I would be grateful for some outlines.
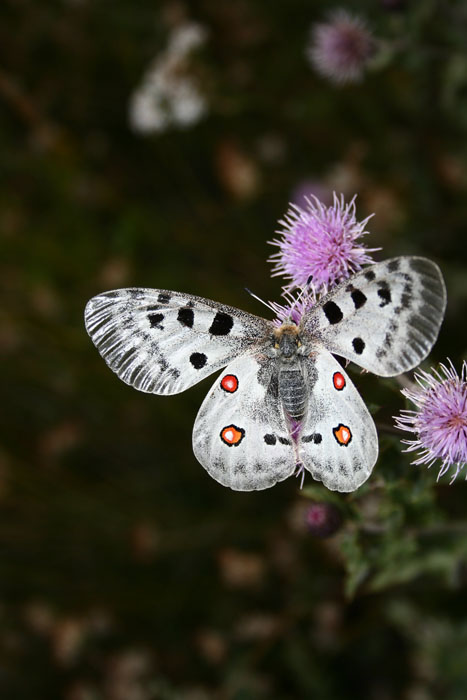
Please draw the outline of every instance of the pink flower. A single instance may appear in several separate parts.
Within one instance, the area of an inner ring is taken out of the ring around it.
[[[349,203],[345,204],[343,195],[339,197],[334,193],[333,204],[327,207],[312,194],[307,200],[306,210],[292,203],[283,220],[279,221],[283,228],[277,232],[282,237],[269,242],[280,249],[268,260],[275,265],[272,272],[272,276],[282,275],[291,281],[283,289],[290,291],[296,288],[305,289],[311,285],[316,294],[324,292],[360,269],[364,264],[373,262],[368,253],[379,249],[367,249],[357,241],[368,232],[364,230],[370,216],[360,222],[356,220],[355,209],[355,195]]]
[[[306,51],[307,56],[317,72],[335,83],[358,82],[361,78],[368,63],[374,54],[376,43],[364,20],[359,17],[352,15],[345,10],[339,9],[332,14],[328,22],[313,25],[310,43]]]
[[[339,530],[342,525],[342,515],[335,505],[330,503],[318,502],[313,502],[307,509],[305,513],[305,521],[308,531],[313,535],[317,537],[329,537],[333,535]]]
[[[295,296],[288,291],[284,291],[282,296],[286,304],[280,304],[277,302],[269,302],[268,306],[275,314],[274,324],[279,326],[285,323],[292,323],[299,325],[303,316],[316,302],[316,295],[304,291],[299,293]]]
[[[441,463],[438,479],[454,466],[451,484],[467,461],[467,361],[463,362],[460,378],[450,360],[448,366],[440,365],[440,371],[432,370],[432,374],[422,371],[414,375],[420,388],[402,390],[403,395],[415,404],[417,410],[403,410],[401,416],[396,418],[396,425],[399,429],[414,433],[417,439],[403,441],[408,447],[407,452],[419,451],[417,458],[412,464],[426,464],[429,468],[439,459]]]

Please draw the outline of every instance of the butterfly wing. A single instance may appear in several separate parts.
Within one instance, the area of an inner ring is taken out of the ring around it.
[[[309,404],[298,438],[298,453],[300,461],[316,480],[322,481],[327,488],[342,492],[349,492],[355,490],[369,477],[378,456],[378,440],[374,422],[357,390],[343,369],[328,351],[322,348],[304,360],[305,372],[309,393]]]
[[[86,306],[85,319],[86,329],[101,355],[109,366],[123,381],[141,391],[158,394],[173,394],[181,392],[227,364],[234,358],[272,333],[272,323],[234,308],[192,295],[164,290],[129,288],[103,293],[90,300]]]
[[[195,456],[213,478],[225,486],[241,491],[261,490],[269,487],[291,475],[295,469],[296,463],[294,449],[283,410],[277,395],[277,372],[275,360],[260,354],[247,354],[238,358],[228,366],[216,381],[200,408],[193,428],[193,448]]]
[[[444,314],[446,303],[446,291],[441,273],[437,265],[429,260],[419,257],[398,257],[368,267],[334,289],[306,314],[302,323],[303,331],[320,340],[329,351],[347,358],[367,370],[381,376],[393,376],[413,368],[427,356],[436,340]]]

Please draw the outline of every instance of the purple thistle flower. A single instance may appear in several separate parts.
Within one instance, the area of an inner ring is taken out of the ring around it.
[[[308,530],[311,534],[317,537],[329,537],[333,535],[339,530],[342,525],[342,515],[336,506],[330,503],[320,502],[314,502],[306,508],[305,517],[305,523]]]
[[[415,378],[420,388],[402,390],[403,395],[415,404],[417,410],[403,410],[401,416],[396,418],[396,425],[399,429],[415,433],[418,439],[401,441],[410,446],[404,451],[411,452],[419,450],[417,458],[412,464],[426,464],[429,468],[436,460],[442,460],[438,479],[448,471],[451,466],[455,468],[451,484],[467,461],[467,361],[463,362],[460,378],[450,360],[448,366],[440,363],[440,371],[432,370],[433,375],[423,371],[415,374]]]
[[[287,304],[280,304],[277,302],[269,302],[268,307],[277,315],[273,322],[277,327],[285,323],[289,322],[299,325],[302,318],[306,311],[312,307],[316,302],[316,296],[312,290],[309,292],[304,290],[300,291],[298,295],[294,296],[291,292],[285,290],[282,295]]]
[[[328,22],[315,24],[312,28],[310,43],[306,50],[307,56],[318,73],[336,83],[357,82],[362,78],[363,73],[375,51],[376,43],[364,20],[358,16],[354,16],[343,9],[338,9],[331,14]]]
[[[339,197],[334,193],[333,204],[327,207],[313,195],[308,198],[306,210],[292,203],[283,220],[278,221],[284,228],[276,232],[283,238],[268,242],[279,247],[279,251],[270,257],[268,261],[275,265],[272,272],[272,276],[282,275],[291,281],[284,287],[286,292],[298,288],[306,289],[311,283],[316,294],[324,292],[360,269],[364,264],[374,262],[368,253],[380,249],[376,248],[369,249],[356,242],[360,237],[367,234],[365,227],[372,215],[360,222],[355,219],[355,195],[349,203],[345,205],[343,195]]]

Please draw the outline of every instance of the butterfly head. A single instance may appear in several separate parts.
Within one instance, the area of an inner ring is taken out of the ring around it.
[[[283,358],[287,360],[294,358],[296,355],[301,353],[302,344],[299,335],[299,329],[297,325],[284,323],[274,331],[274,337],[273,346],[275,351],[275,355]]]

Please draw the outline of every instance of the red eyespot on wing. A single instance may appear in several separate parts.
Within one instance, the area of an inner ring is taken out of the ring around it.
[[[347,446],[350,442],[352,438],[352,434],[350,428],[340,423],[336,428],[333,428],[333,433],[336,440],[339,444],[343,446]]]
[[[221,430],[220,437],[223,442],[229,446],[238,446],[243,439],[245,435],[245,430],[234,425],[230,425],[225,427]]]
[[[223,377],[221,381],[221,387],[225,392],[230,393],[234,393],[238,388],[238,378],[232,374],[228,374]]]
[[[333,376],[333,384],[336,390],[340,391],[341,390],[345,387],[346,383],[345,378],[343,374],[339,372],[335,372]]]

